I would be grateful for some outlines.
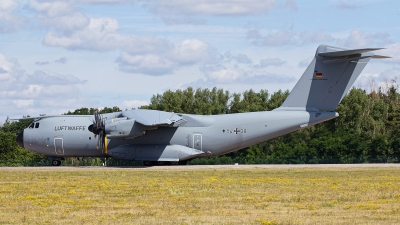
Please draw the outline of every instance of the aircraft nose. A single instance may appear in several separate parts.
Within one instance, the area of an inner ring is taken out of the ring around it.
[[[16,139],[16,143],[21,147],[24,148],[23,138],[24,134],[24,131],[23,131],[19,133]]]

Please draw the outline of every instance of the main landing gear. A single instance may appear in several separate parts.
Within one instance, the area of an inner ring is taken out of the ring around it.
[[[52,160],[52,166],[60,166],[61,164],[61,160]]]
[[[178,165],[186,165],[188,161],[186,160],[184,161],[143,161],[143,165],[146,166],[161,166]]]
[[[58,157],[49,157],[49,158],[51,161],[52,166],[60,166],[61,164],[61,160],[64,160],[64,158]]]

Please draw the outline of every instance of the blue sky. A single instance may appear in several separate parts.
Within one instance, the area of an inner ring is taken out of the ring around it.
[[[400,76],[400,10],[400,1],[361,0],[347,1],[336,0],[326,1],[266,0],[227,1],[209,0],[186,1],[182,0],[157,1],[103,0],[67,0],[63,1],[23,0],[0,0],[0,108],[0,123],[4,122],[7,116],[17,118],[26,115],[33,116],[59,114],[82,107],[110,107],[117,106],[123,109],[135,108],[149,103],[151,96],[169,90],[184,89],[190,86],[205,88],[219,87],[234,93],[252,89],[258,91],[265,88],[271,93],[281,89],[291,89],[304,71],[320,43],[351,48],[384,47],[378,54],[393,56],[392,60],[374,60],[368,64],[354,86],[369,90]]]

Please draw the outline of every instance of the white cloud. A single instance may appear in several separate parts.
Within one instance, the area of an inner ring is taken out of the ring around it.
[[[351,4],[347,1],[340,0],[336,0],[334,1],[333,2],[333,7],[334,7],[341,10],[353,10],[358,9],[363,7],[355,4]]]
[[[22,25],[25,19],[21,16],[17,15],[15,11],[19,8],[19,3],[13,0],[2,0],[0,3],[0,33],[9,33],[14,31],[21,25]]]
[[[372,47],[376,46],[380,47],[385,45],[392,44],[389,33],[376,32],[378,33],[367,33],[363,31],[356,29],[352,30],[347,37],[341,38],[336,38],[333,36],[324,32],[324,30],[319,28],[313,31],[296,32],[285,30],[262,30],[252,29],[247,31],[246,37],[253,45],[260,46],[273,46],[296,45],[301,45],[309,43],[323,43],[336,42],[336,45],[345,47],[354,48]]]
[[[400,63],[400,43],[394,43],[396,44],[392,44],[385,46],[385,49],[381,50],[376,52],[377,55],[380,55],[392,57],[393,58],[386,59],[382,59],[382,62],[387,63]]]
[[[44,1],[30,0],[29,2],[29,6],[36,11],[44,14],[48,17],[58,17],[62,16],[67,15],[75,10],[73,6],[71,5],[69,1],[68,2],[64,1]]]
[[[232,62],[230,61],[234,60],[238,63],[245,64],[251,64],[252,62],[252,60],[245,54],[240,53],[236,55],[237,56],[231,54],[230,52],[226,52],[224,55],[225,58],[227,59],[226,62]]]
[[[380,88],[383,93],[387,92],[393,85],[397,85],[397,80],[400,76],[400,68],[398,67],[393,67],[391,68],[386,70],[380,73],[364,73],[359,76],[355,83],[356,87],[364,89],[368,92],[372,92],[373,91],[378,92]]]
[[[176,61],[182,64],[193,64],[199,62],[205,62],[209,61],[211,62],[214,60],[213,57],[215,53],[214,49],[211,46],[204,42],[196,39],[186,39],[179,43],[176,43],[172,49],[171,53],[171,57]]]
[[[279,30],[263,31],[267,34],[261,34],[261,31],[256,29],[252,29],[247,31],[246,38],[251,41],[252,45],[263,46],[272,46],[295,45],[301,45],[307,43],[315,43],[328,42],[336,40],[333,36],[324,33],[323,29],[317,29],[312,32],[305,31],[301,32],[297,32],[286,30]]]
[[[180,86],[179,88],[189,87],[198,88],[205,88],[220,87],[234,84],[235,85],[243,86],[244,85],[250,85],[251,89],[254,85],[263,86],[264,89],[269,86],[276,88],[276,91],[281,88],[287,84],[291,84],[295,83],[296,79],[292,76],[288,76],[281,74],[266,73],[254,74],[250,75],[248,74],[244,74],[244,71],[225,70],[215,71],[216,72],[220,72],[220,74],[215,73],[216,77],[211,77],[209,76],[205,79],[199,79],[196,81],[185,84]],[[279,84],[279,88],[277,88],[276,84]]]
[[[85,27],[81,29],[75,30],[69,34],[64,32],[49,31],[44,37],[43,42],[45,45],[63,47],[69,49],[83,49],[90,50],[103,51],[114,50],[119,44],[121,37],[116,33],[119,28],[118,20],[110,18],[90,18],[90,22]]]
[[[311,56],[307,58],[303,60],[302,60],[298,63],[298,67],[303,68],[303,67],[307,67],[311,62],[313,60],[314,56]]]
[[[26,108],[33,105],[34,100],[32,99],[28,100],[21,99],[17,100],[14,100],[13,102],[16,106],[18,108]]]
[[[3,0],[2,2],[1,0],[0,9],[1,11],[6,12],[12,11],[16,9],[18,7],[18,3],[12,0]]]
[[[90,19],[82,13],[78,11],[69,1],[41,1],[31,0],[29,3],[29,7],[36,12],[36,20],[42,25],[47,28],[51,28],[65,33],[69,33],[79,29],[83,29],[89,25]]]
[[[117,60],[120,70],[125,71],[123,72],[140,73],[154,75],[162,75],[170,73],[175,69],[176,63],[166,58],[161,57],[157,55],[148,54],[146,55],[132,55],[128,53],[122,53]]]
[[[67,33],[73,32],[80,29],[84,29],[88,27],[90,27],[90,19],[83,14],[79,12],[73,12],[73,13],[65,15],[57,15],[54,17],[50,17],[46,15],[39,15],[37,16],[37,20],[43,25],[47,27],[51,27],[57,30],[60,30]]]
[[[235,58],[235,60],[239,63],[247,64],[251,64],[252,62],[252,60],[245,54],[243,54],[239,53]]]
[[[77,108],[95,104],[98,102],[85,99],[81,96],[78,84],[82,84],[85,82],[72,75],[64,75],[56,73],[41,71],[40,70],[36,71],[32,74],[29,74],[22,70],[16,59],[10,59],[0,53],[0,63],[2,83],[0,87],[0,105],[7,105],[7,112],[3,111],[0,112],[0,117],[5,117],[7,113],[13,115],[25,115],[31,112],[37,112],[44,113],[48,110],[50,111],[56,107],[58,107],[65,112],[72,108]]]
[[[162,15],[161,18],[165,24],[169,25],[186,24],[198,25],[202,25],[206,24],[206,20],[201,18],[197,18],[190,16],[179,16],[181,17],[166,15]]]
[[[267,13],[276,6],[276,0],[258,0],[236,1],[226,1],[204,0],[191,1],[181,0],[171,0],[169,1],[155,1],[153,5],[150,5],[151,12],[158,14],[164,14],[167,12],[168,14],[187,15],[201,15],[224,16],[240,16]],[[290,4],[283,7],[292,7]]]
[[[9,98],[10,99],[33,99],[38,97],[42,88],[43,87],[39,85],[35,85],[23,84],[24,85],[19,84],[17,85],[13,83],[10,83],[12,84],[8,86],[14,86],[17,88],[8,88],[9,90],[6,89],[5,91],[0,91],[0,97],[4,98],[5,99]]]
[[[31,84],[39,84],[48,86],[49,85],[73,85],[83,83],[86,81],[82,81],[76,77],[72,75],[67,74],[65,75],[57,74],[59,73],[48,72],[37,70],[39,71],[35,71],[32,75],[27,76],[27,78],[26,82],[27,82]]]
[[[15,64],[15,60],[9,59],[4,55],[0,53],[0,81],[4,81],[10,79],[11,77],[11,72],[16,69],[17,65]],[[1,91],[1,87],[0,89]]]
[[[297,11],[298,9],[296,2],[293,0],[286,0],[286,2],[280,7],[284,8],[288,8],[292,11]]]
[[[209,79],[218,83],[230,83],[238,79],[239,77],[244,76],[245,76],[245,72],[241,70],[229,69],[223,69],[219,70],[213,71],[207,74],[207,76]]]
[[[159,54],[135,54],[126,52],[122,52],[117,60],[120,70],[126,72],[147,74],[150,75],[162,75],[170,73],[179,68],[185,66],[189,66],[199,64],[216,63],[218,60],[214,49],[206,43],[195,39],[188,39],[175,44],[169,44],[170,47],[168,51],[164,50],[160,52],[155,52]]]
[[[43,97],[52,99],[57,98],[61,98],[68,99],[72,98],[73,99],[78,96],[80,96],[80,91],[78,87],[74,85],[61,85],[53,84],[55,85],[45,86],[47,87],[41,86],[41,89],[39,93],[39,97]]]
[[[292,83],[296,81],[296,78],[292,77],[294,76],[289,76],[281,74],[267,73],[263,73],[259,74],[256,74],[252,76],[242,77],[238,80],[242,83],[249,84],[269,84],[273,83],[277,84]]]
[[[334,37],[328,34],[325,34],[323,29],[318,29],[313,32],[300,32],[299,36],[300,38],[300,42],[305,43],[321,43],[333,41],[336,39]]]
[[[236,56],[227,51],[224,56],[225,60],[215,64],[203,65],[200,70],[205,74],[205,79],[200,79],[196,82],[187,84],[187,85],[200,86],[203,84],[209,87],[222,84],[242,84],[257,85],[265,83],[267,84],[276,83],[290,83],[295,81],[295,77],[290,77],[285,75],[272,73],[261,70],[269,66],[274,66],[278,67],[283,65],[287,62],[278,58],[273,58],[261,59],[259,64],[255,65],[247,65],[246,67],[247,62],[241,65],[236,63],[238,56],[244,56],[244,54],[239,54]]]
[[[348,47],[353,48],[374,47],[379,47],[392,43],[392,42],[389,37],[391,36],[387,33],[367,33],[357,29],[355,29],[350,32],[349,36],[345,38],[341,38],[337,40],[337,44],[340,46]]]
[[[121,1],[119,0],[77,0],[80,2],[94,4],[112,3],[118,3]]]
[[[144,8],[148,8],[150,13],[156,14],[162,19],[165,24],[170,25],[190,24],[193,25],[202,25],[207,23],[205,17],[210,16],[216,16],[220,17],[223,16],[233,17],[248,16],[266,14],[275,9],[289,9],[292,11],[297,11],[297,6],[294,0],[287,0],[283,2],[283,0],[255,0],[239,1],[241,0],[227,1],[201,0],[194,1],[178,0],[162,1],[164,0],[146,1],[139,1]]]
[[[268,58],[266,59],[262,59],[258,65],[254,65],[254,68],[264,68],[270,66],[281,66],[287,62],[278,58]]]
[[[51,30],[47,32],[43,40],[43,44],[48,46],[61,47],[72,50],[111,51],[117,50],[122,51],[116,61],[120,70],[125,72],[146,74],[153,75],[161,75],[168,74],[182,67],[205,63],[214,63],[218,61],[217,53],[209,44],[197,39],[186,39],[177,43],[171,43],[167,40],[150,36],[123,34],[119,33],[120,26],[117,20],[109,17],[93,18],[89,18],[77,11],[68,2],[40,2],[32,1],[30,5],[34,9],[39,13],[38,20],[42,25],[50,28]],[[54,12],[60,12],[59,16]],[[61,10],[64,5],[65,11]]]
[[[58,59],[53,62],[64,64],[69,60],[65,57],[62,57]]]
[[[253,41],[250,42],[254,45],[261,46],[279,46],[291,44],[296,44],[296,43],[295,36],[296,38],[296,33],[292,32],[293,31],[281,30],[273,31],[266,35],[261,35],[259,31],[257,30],[250,30],[247,34],[247,38]]]
[[[188,39],[176,44],[172,44],[166,40],[149,36],[131,35],[127,35],[118,33],[120,27],[118,21],[112,18],[105,17],[101,18],[89,18],[89,23],[85,26],[80,28],[68,26],[53,27],[57,30],[48,31],[43,40],[44,44],[49,46],[62,47],[73,50],[81,49],[85,50],[102,51],[121,50],[132,55],[154,54],[163,55],[167,54],[176,61],[192,63],[193,61],[202,60],[211,54],[209,45],[199,40],[193,39]],[[127,58],[125,54],[122,58]]]
[[[50,63],[47,61],[39,61],[34,63],[36,64],[34,65],[46,65]]]
[[[169,44],[167,41],[149,36],[131,35],[119,34],[120,26],[118,20],[110,17],[90,18],[78,11],[73,7],[71,2],[61,2],[63,1],[47,2],[31,1],[29,6],[37,12],[37,20],[44,26],[50,29],[46,34],[43,40],[43,44],[48,46],[61,47],[68,49],[75,50],[107,51],[118,50],[118,49],[132,53],[140,53],[159,52],[168,50]]]
[[[59,63],[64,64],[67,62],[67,58],[66,57],[62,57],[56,60],[54,60],[55,63]],[[39,65],[39,66],[51,64],[50,63],[49,61],[38,61],[34,63],[36,64],[34,65]]]

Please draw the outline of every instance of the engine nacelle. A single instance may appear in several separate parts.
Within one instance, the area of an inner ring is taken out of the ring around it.
[[[145,135],[147,130],[150,130],[158,128],[156,127],[145,126],[139,123],[135,122],[135,120],[133,119],[121,118],[116,118],[107,121],[105,127],[106,135],[108,139],[122,139],[133,138]]]

